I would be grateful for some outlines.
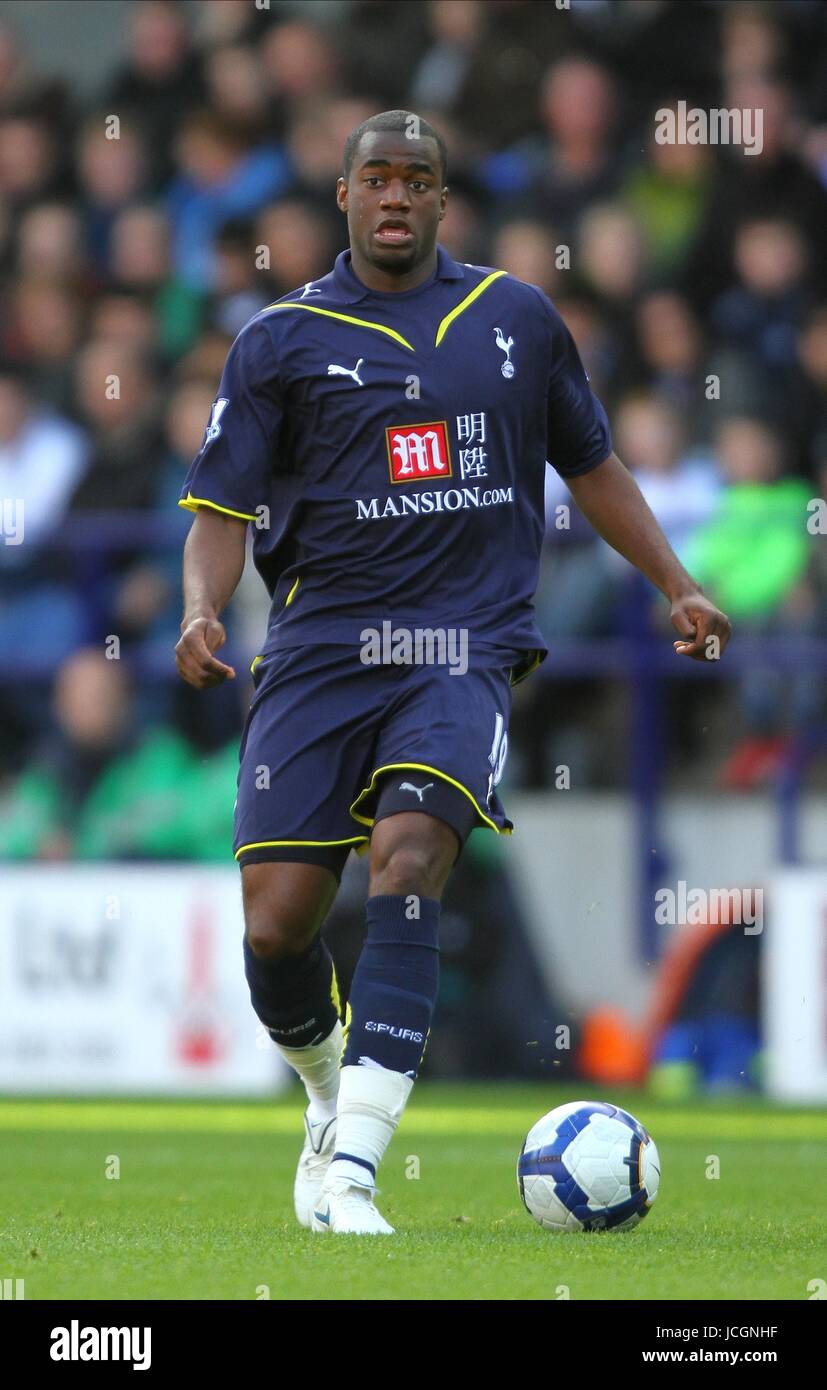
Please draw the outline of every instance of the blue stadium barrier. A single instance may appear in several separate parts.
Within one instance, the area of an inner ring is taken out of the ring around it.
[[[767,665],[827,676],[827,638],[773,635],[767,639],[734,637],[723,661],[698,662],[676,657],[670,631],[653,632],[649,622],[653,589],[635,572],[627,579],[628,601],[620,605],[621,631],[612,638],[553,640],[549,656],[532,679],[541,683],[588,679],[625,681],[631,690],[629,745],[634,749],[629,788],[635,807],[638,852],[639,952],[644,962],[656,959],[661,935],[654,919],[655,890],[668,872],[668,853],[659,833],[660,786],[664,759],[662,682],[672,680],[734,680],[754,669]],[[104,632],[104,586],[114,557],[132,551],[180,559],[187,517],[174,512],[169,515],[138,513],[102,513],[67,517],[48,541],[48,554],[59,554],[70,563],[71,584],[82,596],[90,630]],[[795,741],[777,785],[781,852],[784,863],[799,862],[799,807],[804,771],[827,742],[827,731],[818,730]],[[0,660],[0,686],[50,681],[58,663],[35,648],[26,658],[10,663]],[[172,653],[138,648],[126,658],[135,681],[164,682],[177,678]],[[574,508],[569,532],[552,532],[549,543],[566,545],[589,539],[593,534]],[[255,653],[241,651],[231,638],[221,656],[243,672]],[[0,564],[0,595],[4,571]]]

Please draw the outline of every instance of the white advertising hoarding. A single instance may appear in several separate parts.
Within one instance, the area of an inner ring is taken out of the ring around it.
[[[775,1099],[813,1103],[827,1101],[827,871],[821,869],[791,868],[777,871],[771,886],[769,924],[766,931],[763,964],[764,1025],[766,1045],[766,1080],[768,1093]]]
[[[252,1011],[243,969],[240,876],[233,867],[107,865],[93,866],[0,866],[0,1090],[7,1092],[137,1092],[188,1094],[269,1094],[287,1083],[289,1072]]]

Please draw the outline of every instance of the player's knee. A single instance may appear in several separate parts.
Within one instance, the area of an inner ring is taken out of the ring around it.
[[[277,961],[299,954],[311,943],[320,928],[336,890],[335,880],[323,870],[304,864],[271,864],[245,866],[242,876],[242,886],[246,940],[253,953],[259,958]]]
[[[263,892],[245,892],[244,906],[245,926],[245,935],[250,948],[257,957],[274,961],[284,959],[301,952],[315,933],[315,924],[308,922],[300,906],[282,902],[274,902],[272,896]]]
[[[306,924],[288,918],[259,915],[255,913],[247,914],[245,935],[250,948],[258,958],[278,961],[300,953],[305,948],[309,935]]]

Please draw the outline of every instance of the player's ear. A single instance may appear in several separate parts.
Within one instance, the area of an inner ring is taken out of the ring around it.
[[[336,188],[336,200],[338,209],[343,212],[348,212],[347,201],[348,189],[346,181],[341,176],[337,179]]]

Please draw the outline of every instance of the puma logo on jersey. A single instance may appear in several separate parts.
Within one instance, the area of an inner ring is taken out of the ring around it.
[[[307,282],[304,286],[300,298],[302,299],[312,294],[322,294],[321,290],[317,288],[313,288],[313,282]]]
[[[365,358],[359,358],[355,368],[351,370],[336,364],[329,364],[327,370],[329,376],[341,375],[350,377],[360,386],[365,385],[359,375],[359,370],[363,364]]]
[[[422,802],[424,793],[428,788],[433,787],[433,783],[426,784],[420,788],[408,782],[405,782],[399,785],[399,790],[406,790],[414,792],[417,796],[420,803]]]
[[[510,359],[511,348],[514,346],[514,340],[511,336],[506,340],[503,335],[501,328],[495,326],[494,331],[496,344],[499,349],[506,354],[506,359],[501,365],[501,370],[504,377],[508,379],[513,378],[515,371],[514,365]]]

